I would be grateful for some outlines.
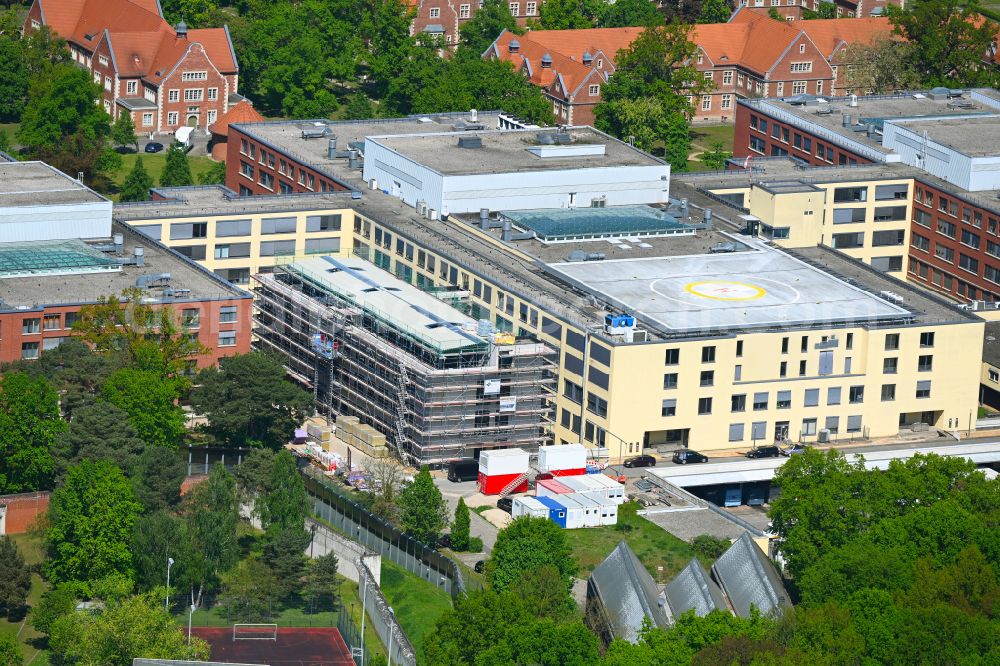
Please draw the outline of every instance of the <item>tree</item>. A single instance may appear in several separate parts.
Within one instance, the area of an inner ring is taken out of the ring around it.
[[[595,18],[599,5],[583,0],[549,0],[541,5],[539,12],[540,27],[547,30],[560,30],[594,28],[595,24]]]
[[[23,662],[23,655],[19,646],[16,635],[5,633],[0,636],[0,666],[22,666]]]
[[[233,473],[236,481],[241,503],[253,505],[253,510],[258,516],[264,509],[262,500],[257,506],[258,500],[266,496],[271,487],[272,470],[276,453],[271,449],[256,448],[249,452],[241,464],[234,468]]]
[[[704,0],[701,6],[701,10],[696,23],[703,24],[726,23],[732,14],[732,10],[726,0]]]
[[[339,604],[339,595],[338,560],[335,554],[331,552],[312,559],[307,564],[303,589],[303,596],[310,601],[314,608],[321,608],[328,611],[336,610]]]
[[[23,607],[27,599],[31,586],[31,571],[16,545],[8,536],[0,536],[0,615],[9,615]]]
[[[88,583],[114,573],[132,575],[132,559],[129,544],[133,527],[142,507],[135,501],[130,484],[120,469],[108,461],[92,462],[85,461],[69,469],[64,485],[52,493],[48,517],[50,526],[46,535],[46,543],[49,559],[45,567],[46,573],[52,582],[78,581]]]
[[[137,156],[135,163],[122,185],[119,195],[119,200],[123,202],[145,201],[150,198],[149,190],[153,187],[153,181],[151,177],[145,169],[141,155]]]
[[[71,585],[61,585],[44,592],[38,604],[32,607],[29,618],[32,625],[36,630],[44,634],[49,634],[53,625],[58,618],[74,612],[77,604],[76,595]]]
[[[262,516],[262,524],[266,532],[278,532],[289,529],[304,530],[304,523],[308,507],[308,501],[302,477],[298,471],[295,459],[289,451],[283,450],[275,455],[272,466],[268,493],[264,498]]]
[[[16,11],[10,10],[0,14],[0,122],[16,122],[20,120],[27,100],[29,89],[33,81],[45,77],[52,64],[69,61],[70,57],[64,41],[53,34],[47,25],[25,35],[20,34],[23,18]]]
[[[58,397],[50,384],[44,378],[32,378],[22,372],[11,372],[0,376],[0,493],[15,493],[39,490],[50,487],[54,471],[54,464],[50,450],[60,434],[66,427],[59,417]]]
[[[225,184],[226,176],[226,161],[222,160],[213,163],[209,169],[201,174],[199,181],[199,185],[204,185]]]
[[[172,582],[176,580],[173,575],[181,573],[185,565],[183,555],[185,535],[185,525],[181,518],[164,510],[160,510],[138,517],[134,527],[130,544],[133,555],[137,587],[141,590],[150,590],[166,585],[166,563],[170,557],[174,559],[178,570],[172,572]]]
[[[780,13],[776,8],[770,7],[768,10],[768,16],[773,20],[778,21],[782,21],[783,19]]]
[[[839,55],[837,62],[840,71],[845,72],[844,85],[855,94],[885,94],[920,87],[919,77],[910,64],[912,59],[908,52],[912,46],[886,33],[874,37],[870,43],[858,42],[849,44]]]
[[[343,119],[348,120],[361,120],[374,118],[376,114],[375,108],[370,98],[362,92],[357,92],[349,96],[343,112]]]
[[[194,184],[185,147],[177,141],[171,143],[166,152],[164,166],[160,176],[160,185],[164,187],[189,186]]]
[[[802,15],[804,20],[825,19],[830,19],[837,18],[836,10],[837,6],[834,2],[820,1],[815,11],[804,7]]]
[[[23,113],[18,138],[30,154],[49,163],[65,172],[73,174],[82,171],[88,178],[95,175],[97,162],[110,132],[110,119],[101,106],[94,102],[100,97],[100,89],[92,81],[87,71],[72,64],[58,64],[53,66],[46,76],[33,81]]]
[[[113,142],[120,146],[135,146],[137,153],[139,148],[134,123],[130,112],[121,112],[111,128],[111,138]]]
[[[907,51],[909,61],[924,86],[954,86],[991,85],[996,81],[995,69],[984,64],[984,59],[996,39],[996,29],[993,21],[981,19],[978,2],[966,2],[958,0],[917,0],[907,4],[907,10],[889,9],[889,18],[895,33],[906,39],[911,46]]]
[[[49,644],[51,650],[61,663],[106,664],[120,666],[131,664],[137,658],[192,660],[206,660],[211,653],[208,644],[200,638],[193,638],[189,646],[186,636],[162,603],[164,590],[160,587],[157,591],[106,602],[100,613],[72,613],[62,616],[53,623]]]
[[[465,551],[469,549],[470,531],[470,515],[469,510],[465,503],[463,498],[459,498],[451,531],[451,546],[454,551]]]
[[[402,527],[407,533],[428,546],[434,547],[448,524],[446,502],[430,475],[428,468],[425,465],[410,484],[400,493],[399,500]]]
[[[373,461],[369,465],[369,471],[372,480],[370,493],[371,497],[368,507],[372,513],[390,523],[397,523],[399,516],[398,496],[403,482],[404,474],[403,467],[394,459],[387,456]]]
[[[185,435],[185,418],[182,410],[176,403],[180,393],[177,379],[163,376],[155,371],[123,368],[110,376],[101,389],[101,398],[125,412],[139,437],[149,445],[176,448]]]
[[[278,581],[274,574],[259,557],[252,555],[238,563],[234,569],[223,576],[220,604],[226,613],[232,620],[240,622],[260,622],[270,619],[272,610],[278,599]]]
[[[220,360],[218,368],[206,368],[199,373],[196,387],[191,396],[192,406],[207,418],[206,431],[228,446],[265,446],[276,450],[291,439],[294,431],[312,412],[312,396],[288,380],[280,360],[272,354],[261,352],[252,352],[248,354],[230,356]]]
[[[187,463],[176,450],[164,447],[150,446],[140,454],[127,471],[130,477],[136,499],[142,504],[146,513],[175,507],[180,503],[181,497],[180,493],[182,484],[187,475]]]
[[[190,604],[200,605],[203,592],[207,589],[215,589],[222,574],[233,567],[239,556],[237,525],[239,521],[239,510],[235,479],[221,464],[216,464],[212,469],[207,480],[197,486],[186,496],[182,509],[186,522],[182,567],[178,580],[190,588]]]
[[[726,162],[732,155],[731,151],[725,150],[723,142],[719,141],[714,141],[711,146],[711,150],[702,153],[700,159],[708,169],[717,170],[725,170]]]
[[[692,549],[699,555],[707,559],[713,560],[718,559],[731,545],[730,539],[718,538],[708,534],[703,534],[694,538],[691,543]]]
[[[663,15],[657,10],[656,5],[648,0],[619,0],[604,5],[599,9],[598,20],[599,27],[620,27],[641,26],[662,25],[664,21]]]
[[[512,14],[507,3],[502,0],[485,0],[483,4],[476,12],[472,19],[459,26],[459,34],[462,47],[467,49],[477,56],[481,56],[490,46],[505,30],[517,34],[521,34],[515,18]]]
[[[298,592],[302,585],[307,559],[304,552],[310,541],[311,535],[302,528],[293,526],[280,529],[273,527],[267,534],[263,549],[263,561],[274,575],[276,582],[276,597],[283,599],[294,593]]]
[[[102,355],[122,356],[121,365],[133,370],[154,371],[164,376],[175,376],[182,386],[183,380],[178,376],[184,368],[188,358],[206,351],[199,342],[181,331],[176,320],[177,315],[169,308],[155,308],[143,301],[143,291],[131,287],[118,296],[102,297],[97,303],[83,306],[72,330]]]
[[[577,567],[566,538],[565,532],[554,523],[546,519],[524,516],[514,520],[498,534],[496,543],[486,566],[487,577],[495,590],[502,591],[511,587],[523,572],[545,566],[553,566],[558,572],[568,591],[571,577],[576,571]]]
[[[88,400],[73,411],[69,419],[68,429],[58,436],[52,450],[57,480],[62,480],[70,467],[84,460],[96,461],[109,460],[122,466],[126,471],[131,469],[145,445],[130,422],[127,413],[112,404]]]

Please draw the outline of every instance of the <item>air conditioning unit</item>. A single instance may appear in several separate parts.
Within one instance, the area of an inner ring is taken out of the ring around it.
[[[829,429],[820,429],[818,436],[818,443],[829,443],[831,433]]]

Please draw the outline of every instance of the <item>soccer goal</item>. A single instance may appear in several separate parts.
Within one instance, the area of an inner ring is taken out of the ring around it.
[[[254,624],[242,623],[233,625],[233,641],[242,640],[277,640],[278,624]]]

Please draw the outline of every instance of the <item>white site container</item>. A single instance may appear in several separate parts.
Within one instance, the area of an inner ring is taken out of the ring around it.
[[[544,505],[535,498],[530,496],[524,497],[514,497],[512,504],[512,517],[515,518],[526,515],[545,519],[549,518],[549,508]]]
[[[583,476],[559,478],[562,483],[576,492],[580,492],[599,499],[606,499],[620,505],[624,500],[624,486],[603,474],[591,474]]]
[[[592,515],[588,515],[588,506],[574,495],[568,494],[564,494],[551,498],[566,509],[565,529],[575,529],[593,526],[597,524]]]
[[[528,472],[529,466],[529,453],[519,448],[481,451],[479,462],[479,472],[488,477],[510,475],[517,475]]]
[[[542,472],[555,472],[569,470],[577,471],[580,475],[586,470],[587,448],[580,444],[567,444],[565,445],[558,445],[540,446],[538,450],[538,469]]]

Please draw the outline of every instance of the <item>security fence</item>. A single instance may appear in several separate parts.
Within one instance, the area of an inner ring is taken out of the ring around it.
[[[362,560],[358,560],[356,565],[361,575],[361,582],[359,586],[359,592],[366,615],[371,619],[373,626],[390,658],[391,663],[403,666],[416,666],[416,658],[415,651],[407,636],[396,620],[394,613],[381,591],[371,572]]]

